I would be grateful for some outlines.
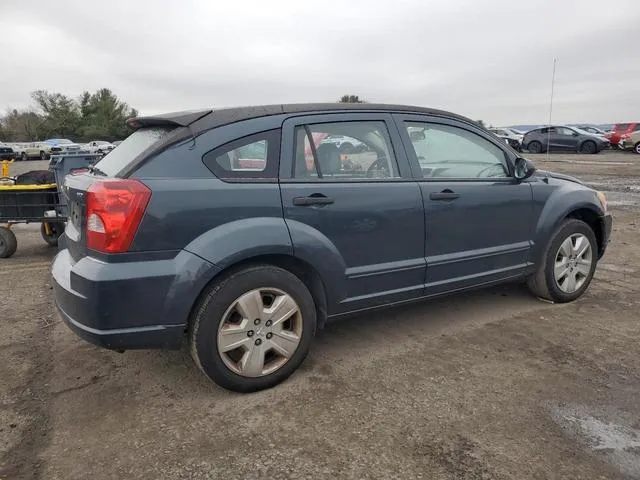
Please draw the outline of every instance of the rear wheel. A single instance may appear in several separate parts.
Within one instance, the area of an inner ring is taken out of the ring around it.
[[[46,152],[42,151],[40,153],[40,158],[41,160],[45,160],[47,159],[47,155]]]
[[[24,161],[28,160],[28,156],[27,156],[26,152],[22,152],[20,159],[23,161]]]
[[[42,222],[41,227],[41,235],[47,244],[54,247],[58,245],[58,240],[61,235],[64,231],[64,223],[60,222]]]
[[[220,386],[237,392],[249,392],[269,388],[283,381],[295,371],[307,355],[316,329],[316,313],[314,301],[309,291],[299,278],[284,269],[267,265],[258,265],[243,269],[225,277],[205,291],[196,309],[190,327],[190,342],[192,355],[196,363],[205,374]]]
[[[591,141],[586,141],[580,146],[579,151],[580,153],[589,154],[593,154],[597,153],[597,147],[595,143]]]
[[[640,154],[640,142],[639,142],[635,144],[634,149],[635,153]]]
[[[537,141],[533,141],[528,144],[527,149],[530,153],[541,153],[542,151],[542,144]]]
[[[536,273],[528,279],[528,287],[534,295],[549,300],[560,303],[572,301],[580,297],[587,289],[594,275],[598,256],[597,243],[593,230],[585,222],[575,219],[568,219],[558,227],[552,236]]]
[[[8,228],[0,226],[0,258],[7,258],[11,256],[16,252],[17,248],[17,240],[14,233]]]

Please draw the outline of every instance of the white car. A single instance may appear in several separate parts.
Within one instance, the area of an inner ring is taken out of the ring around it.
[[[82,146],[82,150],[90,153],[105,154],[109,152],[116,147],[111,143],[106,141],[102,141],[98,140],[99,141],[92,141]]]
[[[508,144],[517,151],[519,151],[521,147],[522,142],[524,135],[516,132],[510,128],[506,127],[492,127],[487,129],[499,137],[505,140],[507,144]]]

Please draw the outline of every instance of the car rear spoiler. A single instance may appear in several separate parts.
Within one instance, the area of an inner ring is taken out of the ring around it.
[[[200,110],[184,111],[164,114],[153,116],[136,117],[128,119],[126,122],[127,126],[135,130],[144,127],[171,126],[180,127],[186,127],[214,111],[210,109],[207,110]]]

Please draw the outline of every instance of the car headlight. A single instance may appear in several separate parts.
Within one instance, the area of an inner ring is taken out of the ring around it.
[[[607,201],[606,197],[603,192],[598,191],[596,192],[597,196],[598,200],[599,200],[603,210],[606,214],[607,210]]]

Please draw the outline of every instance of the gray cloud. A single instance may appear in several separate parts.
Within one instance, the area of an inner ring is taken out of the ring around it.
[[[558,122],[636,120],[640,115],[640,66],[637,62],[640,14],[635,0],[618,0],[613,7],[598,1],[540,0],[518,1],[484,0],[325,1],[321,2],[282,1],[160,1],[3,0],[0,5],[3,30],[0,36],[1,70],[10,74],[0,74],[0,106],[22,107],[30,103],[29,92],[42,88],[74,95],[106,86],[143,113],[207,106],[334,100],[344,93],[354,93],[375,102],[405,103],[443,108],[493,123],[540,123],[547,121],[552,59],[558,57],[554,120]]]

